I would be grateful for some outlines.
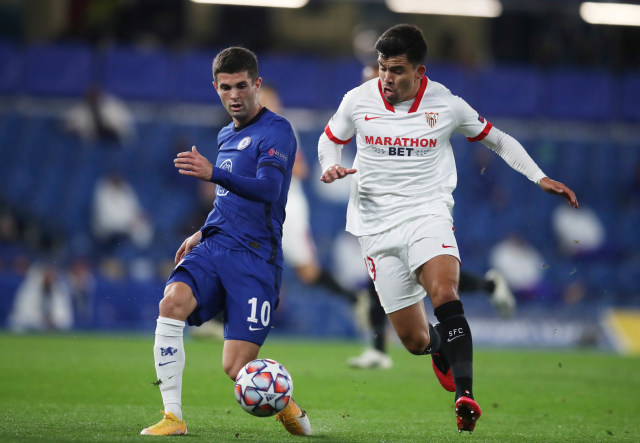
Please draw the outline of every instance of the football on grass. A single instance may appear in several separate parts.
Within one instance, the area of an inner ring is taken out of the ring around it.
[[[291,399],[293,391],[293,383],[290,375],[284,366],[271,359],[257,359],[246,364],[237,375],[234,388],[237,401],[244,410],[253,415],[261,417],[272,416],[286,407]]]

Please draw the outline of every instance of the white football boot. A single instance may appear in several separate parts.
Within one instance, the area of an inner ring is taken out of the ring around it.
[[[347,360],[348,365],[354,368],[365,369],[390,369],[393,364],[391,357],[387,354],[373,348],[367,348],[362,354],[356,357],[352,357]]]
[[[494,282],[495,288],[491,295],[490,301],[496,308],[503,317],[510,317],[513,315],[516,305],[516,301],[504,277],[497,271],[491,268],[485,275],[485,280],[490,280]]]

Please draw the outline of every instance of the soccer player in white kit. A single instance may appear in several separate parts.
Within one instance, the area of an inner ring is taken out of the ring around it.
[[[472,432],[481,413],[472,392],[472,336],[457,294],[460,268],[460,259],[451,214],[457,177],[450,137],[454,131],[462,133],[470,142],[480,141],[499,155],[512,167],[540,186],[544,191],[564,197],[574,207],[579,206],[575,194],[566,186],[547,177],[516,140],[494,127],[459,97],[455,96],[444,86],[427,78],[424,62],[428,47],[420,29],[411,25],[396,25],[384,32],[376,43],[380,76],[348,92],[319,139],[318,153],[323,172],[321,180],[327,184],[353,173],[352,189],[348,207],[346,229],[359,238],[364,259],[387,316],[406,349],[415,355],[432,354],[434,371],[444,388],[455,392],[455,407],[458,430]],[[340,165],[342,147],[356,134],[357,153],[352,169]],[[428,321],[424,303],[425,290],[429,296],[439,323],[434,327]]]

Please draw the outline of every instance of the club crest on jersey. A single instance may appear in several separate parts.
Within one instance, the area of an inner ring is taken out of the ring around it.
[[[237,149],[239,150],[243,150],[248,147],[251,142],[251,137],[247,136],[248,137],[243,138],[238,145]]]
[[[226,170],[230,172],[232,171],[232,162],[230,159],[226,159],[219,167],[222,169]],[[224,196],[228,194],[229,191],[223,187],[219,185],[217,185],[216,190],[216,195],[220,196]]]
[[[427,112],[426,111],[425,116],[428,125],[432,128],[436,125],[438,119],[439,113]]]

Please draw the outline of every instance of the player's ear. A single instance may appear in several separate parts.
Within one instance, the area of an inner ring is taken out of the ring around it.
[[[262,81],[262,78],[260,77],[258,77],[255,82],[255,84],[254,82],[255,87],[259,89],[261,85]]]
[[[218,91],[218,89],[215,81],[215,79],[212,83],[216,91]]]
[[[417,69],[416,73],[418,77],[418,78],[422,78],[425,75],[426,69],[425,65],[419,65]]]

